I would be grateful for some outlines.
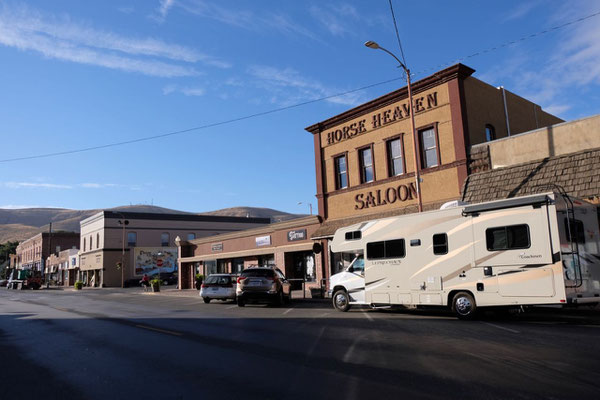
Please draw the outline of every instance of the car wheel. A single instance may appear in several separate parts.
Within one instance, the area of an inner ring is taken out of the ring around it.
[[[211,299],[207,297],[203,297],[203,299],[204,303],[208,303],[206,304],[210,303]]]
[[[245,305],[245,303],[243,299],[239,297],[237,299],[237,305],[240,307],[244,307]]]
[[[341,289],[341,290],[336,291],[333,296],[333,305],[335,309],[342,312],[346,312],[347,311],[351,308],[349,296],[347,292],[345,290]]]
[[[470,293],[466,292],[458,292],[454,297],[452,303],[452,310],[456,315],[459,319],[468,320],[475,318],[476,314],[477,308],[475,301],[473,297]]]
[[[283,291],[280,291],[277,296],[275,301],[275,305],[277,306],[281,306],[283,305],[285,301],[285,297],[284,296]]]
[[[169,282],[167,281],[163,281],[163,285],[166,286],[170,285],[169,284]]]

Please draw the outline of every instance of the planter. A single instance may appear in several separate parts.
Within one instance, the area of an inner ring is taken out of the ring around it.
[[[83,286],[83,282],[79,281],[78,281],[74,283],[74,286],[75,290],[81,290]]]
[[[151,285],[152,291],[153,292],[160,292],[160,285]]]

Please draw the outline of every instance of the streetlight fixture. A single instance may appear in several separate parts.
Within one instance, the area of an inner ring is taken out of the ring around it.
[[[120,215],[122,219],[117,221],[122,227],[122,244],[121,265],[121,287],[124,288],[124,266],[125,244],[125,228],[129,223],[129,221],[125,219],[124,215],[120,213],[115,213],[119,215]]]
[[[310,203],[303,202],[299,202],[297,203],[298,205],[307,204],[309,207],[309,211],[311,216],[313,214],[312,211],[312,203],[308,202]]]
[[[415,129],[414,114],[414,108],[411,87],[410,70],[391,52],[384,48],[379,46],[375,41],[368,41],[364,43],[366,47],[377,50],[377,49],[382,50],[390,55],[398,62],[400,67],[404,70],[407,78],[407,85],[408,91],[410,112],[413,141],[414,163],[416,188],[418,203],[418,211],[422,213],[422,202],[420,186],[420,173],[418,157],[420,156],[418,137]]]

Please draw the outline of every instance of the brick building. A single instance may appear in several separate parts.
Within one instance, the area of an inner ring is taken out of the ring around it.
[[[57,253],[65,249],[78,248],[80,236],[77,232],[42,232],[20,243],[16,249],[16,258],[17,268],[22,269],[31,269],[44,272],[47,259],[51,253]]]

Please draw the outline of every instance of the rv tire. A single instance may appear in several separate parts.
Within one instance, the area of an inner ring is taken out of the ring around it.
[[[466,292],[459,292],[453,297],[452,306],[452,310],[456,315],[459,319],[468,320],[472,319],[476,316],[477,307],[475,301],[473,297],[470,293]]]
[[[348,294],[345,290],[341,289],[335,292],[333,296],[333,305],[335,309],[342,312],[346,312],[347,311],[351,308],[349,295]]]

